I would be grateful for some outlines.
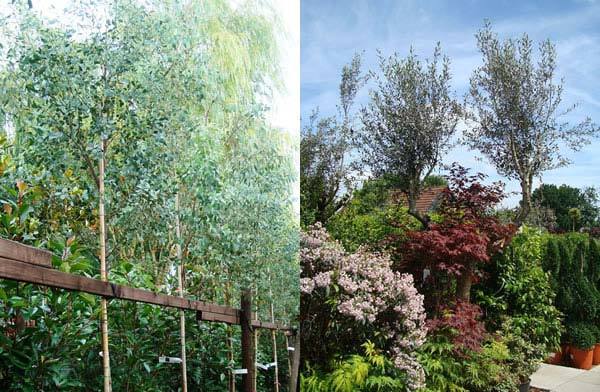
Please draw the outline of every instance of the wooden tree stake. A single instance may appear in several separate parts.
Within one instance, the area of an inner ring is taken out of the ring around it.
[[[243,374],[243,392],[256,392],[254,388],[253,381],[255,370],[254,341],[253,329],[251,324],[252,320],[252,296],[251,291],[246,289],[242,291],[241,304],[241,328],[242,364],[243,368],[247,369],[247,374]]]
[[[179,214],[179,192],[175,196],[176,220],[177,253],[177,256],[179,264],[177,269],[178,281],[178,293],[180,297],[184,297],[183,286],[183,279],[184,273],[183,258],[181,246],[181,224]],[[179,311],[180,315],[180,334],[181,354],[182,392],[187,392],[187,374],[186,351],[186,340],[185,313],[182,309]]]
[[[99,166],[99,181],[98,185],[99,193],[99,215],[100,237],[100,270],[101,280],[105,282],[108,281],[106,263],[106,238],[105,215],[105,191],[104,187],[105,165],[105,155],[106,139],[101,139],[101,154]],[[102,355],[104,382],[104,392],[111,392],[112,389],[109,348],[108,341],[108,328],[107,301],[104,297],[101,300],[101,333]]]
[[[294,350],[292,353],[292,364],[290,374],[290,379],[289,392],[298,392],[298,381],[300,362],[300,333],[301,332],[297,331],[294,336]]]
[[[275,364],[274,373],[274,391],[279,392],[279,368],[278,364],[277,343],[276,330],[271,331],[272,342],[273,360]],[[274,310],[273,295],[271,281],[271,273],[270,269],[268,270],[269,276],[269,285],[270,307],[270,312],[271,322],[274,323],[275,319],[274,314]]]

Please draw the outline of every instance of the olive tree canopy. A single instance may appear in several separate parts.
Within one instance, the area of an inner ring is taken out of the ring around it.
[[[466,140],[469,146],[480,151],[496,168],[500,174],[520,182],[522,195],[521,210],[517,221],[523,222],[531,210],[532,179],[548,170],[567,165],[569,161],[560,150],[566,147],[576,151],[589,142],[591,137],[596,135],[598,131],[589,117],[574,125],[560,119],[574,110],[575,104],[561,111],[563,80],[555,84],[556,52],[554,45],[547,39],[539,45],[538,54],[534,56],[534,43],[525,33],[520,39],[508,39],[501,41],[491,28],[491,24],[487,23],[476,35],[479,49],[483,57],[483,64],[473,72],[470,82],[470,104],[472,108],[470,115],[475,125],[465,132]]]
[[[400,179],[399,188],[407,194],[410,213],[426,225],[428,219],[417,210],[416,204],[425,180],[439,164],[444,154],[451,145],[462,111],[460,103],[452,97],[450,90],[451,77],[448,58],[442,55],[439,43],[435,49],[432,59],[422,63],[412,49],[406,58],[400,58],[397,53],[387,58],[380,55],[380,75],[375,75],[376,85],[370,94],[370,102],[362,109],[361,117],[364,127],[358,135],[357,140],[363,163],[371,170],[374,177],[386,174]]]

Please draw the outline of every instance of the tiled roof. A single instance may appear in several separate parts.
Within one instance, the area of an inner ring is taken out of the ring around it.
[[[430,211],[434,209],[442,193],[446,188],[446,186],[435,186],[424,189],[421,193],[419,198],[417,201],[417,210],[421,213],[425,213]],[[407,199],[405,193],[396,189],[391,192],[391,201],[395,203],[401,203],[407,206]]]

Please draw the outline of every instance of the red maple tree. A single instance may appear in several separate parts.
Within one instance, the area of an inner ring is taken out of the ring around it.
[[[505,224],[492,214],[494,208],[505,196],[503,183],[497,182],[487,186],[481,182],[487,177],[481,173],[470,175],[469,170],[455,163],[452,167],[448,178],[449,184],[443,195],[441,202],[437,211],[440,216],[438,223],[430,223],[426,230],[409,232],[402,248],[402,256],[403,264],[414,273],[416,279],[421,279],[425,285],[428,281],[442,276],[447,284],[454,283],[456,300],[470,302],[471,285],[481,277],[480,264],[489,262],[492,256],[501,250],[515,233],[516,227],[511,224]]]

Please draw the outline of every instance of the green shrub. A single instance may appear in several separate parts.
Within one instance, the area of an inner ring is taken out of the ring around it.
[[[364,350],[364,355],[352,355],[341,360],[337,360],[331,365],[332,371],[328,373],[321,373],[309,367],[307,375],[301,375],[301,390],[307,392],[325,392],[329,391],[344,392],[406,392],[405,376],[402,371],[395,367],[391,360],[386,357],[370,342],[366,342],[362,346]]]
[[[418,356],[420,362],[426,374],[426,387],[424,392],[444,392],[446,391],[469,392],[465,387],[466,381],[464,375],[464,366],[467,362],[455,356],[454,345],[445,335],[433,335],[428,337],[427,342],[420,348]]]
[[[598,344],[600,344],[600,325],[596,324],[593,324],[589,326],[595,339],[595,343]]]
[[[588,350],[592,348],[596,343],[595,329],[593,325],[588,323],[582,322],[575,322],[567,325],[567,332],[568,342],[577,348],[584,350]]]
[[[552,287],[550,275],[542,269],[542,256],[544,252],[545,236],[540,230],[524,227],[520,233],[514,237],[510,246],[501,254],[496,257],[489,273],[492,277],[477,291],[477,300],[488,316],[487,323],[490,330],[501,329],[506,317],[510,317],[512,325],[516,328],[534,344],[542,344],[548,353],[552,352],[559,346],[561,333],[561,314],[554,304],[556,295]]]
[[[408,214],[407,208],[390,202],[390,191],[395,188],[395,180],[388,178],[379,178],[366,181],[361,189],[355,191],[347,205],[340,211],[330,218],[327,224],[327,229],[333,237],[341,242],[348,251],[355,251],[360,245],[376,245],[390,235],[402,235],[407,229],[416,228],[420,226],[417,220]]]
[[[426,344],[420,349],[419,360],[426,373],[426,387],[422,392],[512,392],[516,390],[519,381],[517,375],[511,367],[511,359],[513,355],[500,333],[498,337],[490,338],[484,343],[479,351],[465,351],[461,355],[457,355],[455,348],[446,335],[432,335]]]
[[[501,331],[499,332],[501,339],[507,347],[510,353],[510,357],[508,361],[510,369],[510,373],[518,378],[519,383],[525,383],[541,364],[548,356],[547,346],[542,343],[532,341],[525,330],[518,325],[518,320],[508,318],[503,322]]]

